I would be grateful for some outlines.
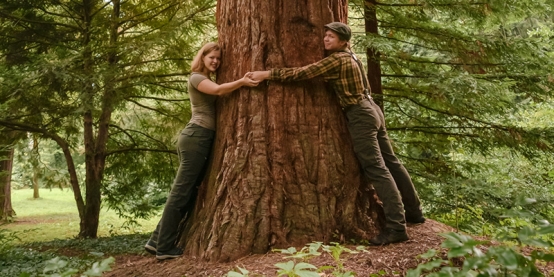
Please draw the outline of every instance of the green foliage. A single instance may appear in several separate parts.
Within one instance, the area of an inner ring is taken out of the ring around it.
[[[430,250],[419,257],[427,261],[421,264],[415,269],[408,271],[407,277],[432,276],[515,276],[521,277],[530,276],[544,276],[536,266],[541,262],[554,262],[553,243],[554,225],[542,220],[539,225],[528,225],[516,227],[503,233],[499,238],[504,244],[491,246],[489,241],[478,241],[467,235],[450,232],[442,235],[445,239],[441,246],[448,250],[446,259],[442,257],[438,250]],[[528,205],[534,203],[534,199],[520,199],[517,208],[506,211],[505,216],[516,218],[522,217],[527,218],[532,212],[522,209],[520,205]],[[490,246],[485,251],[483,245]],[[457,261],[463,260],[461,267]],[[524,251],[525,248],[532,251]]]
[[[288,255],[287,258],[298,259],[300,259],[306,261],[313,257],[316,257],[321,255],[322,253],[318,250],[324,245],[320,242],[312,242],[303,247],[298,251],[295,247],[291,247],[287,249],[275,249],[271,251],[277,252]]]
[[[548,262],[554,261],[554,255],[538,249],[527,255],[515,248],[504,245],[491,247],[484,253],[478,246],[487,242],[477,241],[468,236],[455,233],[448,233],[443,235],[446,239],[441,246],[449,249],[447,259],[440,258],[436,251],[432,250],[420,257],[424,259],[431,259],[430,261],[421,264],[415,269],[408,271],[407,277],[432,276],[515,276],[521,277],[528,276],[544,276],[536,267],[537,262],[543,261]],[[539,239],[535,239],[532,245],[542,244],[552,246],[551,242]],[[455,266],[453,260],[457,258],[463,258],[464,261],[462,267]]]
[[[465,231],[492,236],[505,227],[525,225],[522,219],[505,219],[497,212],[513,204],[515,192],[540,196],[532,214],[554,221],[554,213],[549,205],[554,192],[554,164],[551,159],[554,143],[552,92],[554,88],[554,49],[551,42],[554,33],[553,2],[545,0],[470,2],[449,0],[400,1],[377,4],[374,8],[379,24],[377,33],[355,36],[353,46],[358,53],[364,53],[367,47],[377,50],[378,54],[368,57],[368,61],[378,61],[382,71],[383,98],[389,133],[396,143],[396,151],[413,176],[427,215]],[[214,38],[214,0],[176,1],[116,1],[107,6],[104,1],[90,1],[86,9],[75,2],[45,1],[3,1],[0,5],[0,53],[3,61],[0,65],[0,124],[3,129],[34,133],[40,136],[39,162],[26,151],[18,153],[16,184],[21,187],[36,169],[46,187],[63,186],[70,180],[60,162],[63,153],[45,139],[57,136],[70,148],[82,189],[85,181],[83,114],[91,113],[96,131],[103,112],[109,112],[111,117],[102,188],[103,203],[128,220],[129,227],[136,225],[136,219],[150,217],[163,203],[176,169],[173,141],[175,135],[191,114],[185,85],[190,61],[199,45]],[[357,32],[363,29],[361,20],[365,1],[353,0],[349,22]],[[94,10],[94,16],[84,16],[85,10]],[[21,150],[29,143],[22,142]]]
[[[14,165],[12,179],[12,189],[32,188],[33,179],[36,178],[40,188],[70,188],[67,166],[63,153],[59,146],[54,142],[50,140],[39,140],[38,138],[28,137],[19,141],[15,148]],[[85,174],[84,155],[80,155],[76,152],[73,157],[80,183],[83,183]],[[32,147],[35,139],[37,140],[37,148]]]
[[[4,255],[10,259],[0,259],[0,276],[20,276],[20,274],[28,274],[23,276],[72,276],[76,272],[80,272],[82,276],[101,276],[102,273],[110,269],[109,265],[115,261],[110,257],[98,262],[98,258],[106,255],[133,254],[139,254],[144,252],[142,246],[149,236],[146,235],[128,235],[124,236],[117,236],[92,240],[85,240],[73,239],[31,243],[23,245],[15,245],[0,255]],[[81,253],[78,255],[73,255],[70,257],[59,256],[69,249],[74,253]],[[2,234],[2,229],[0,229],[0,234]]]
[[[110,196],[101,201],[133,223],[133,219],[147,217],[160,202],[161,191],[170,188],[175,168],[173,137],[182,128],[190,115],[189,98],[185,95],[190,61],[204,40],[213,40],[214,0],[174,1],[115,1],[108,3],[98,0],[82,3],[48,0],[44,1],[4,1],[0,3],[0,53],[3,61],[0,65],[0,125],[7,130],[34,133],[33,137],[42,140],[38,154],[24,156],[29,150],[21,154],[17,169],[27,173],[16,176],[24,183],[35,171],[46,186],[64,186],[70,179],[58,163],[61,151],[45,143],[46,139],[54,140],[63,150],[71,152],[73,162],[64,155],[65,169],[75,165],[78,175],[98,165],[94,172],[104,172],[102,193]],[[77,184],[87,191],[94,186],[84,185],[86,177],[82,174]],[[98,157],[89,156],[85,166],[82,158],[85,153],[103,153]],[[107,140],[100,138],[104,126],[109,128]],[[106,156],[106,164],[97,163]],[[43,164],[37,161],[36,156],[41,156]],[[85,130],[93,135],[86,137]],[[54,160],[50,159],[49,154],[54,154]],[[89,119],[90,124],[82,124]]]
[[[4,258],[2,259],[8,258],[7,254],[13,247],[13,243],[18,240],[19,240],[19,238],[16,233],[5,229],[0,229],[0,258]]]
[[[46,261],[43,273],[39,276],[50,277],[70,277],[79,272],[76,268],[67,268],[68,262],[58,257]],[[111,270],[110,266],[115,260],[112,256],[99,262],[95,262],[92,267],[80,275],[81,277],[98,276],[102,276],[103,272]],[[19,277],[28,277],[32,276],[31,274],[24,272],[19,275]]]
[[[278,263],[274,265],[279,269],[277,272],[278,276],[301,277],[316,277],[320,275],[316,272],[312,270],[318,269],[315,266],[304,262],[296,263],[292,261],[287,261],[289,262]]]
[[[42,252],[27,248],[15,247],[6,253],[10,258],[5,260],[4,259],[0,260],[0,276],[19,276],[25,274],[21,276],[42,276],[47,273],[54,274],[66,274],[65,276],[72,276],[67,274],[73,274],[76,272],[82,272],[86,271],[89,265],[93,263],[99,257],[96,255],[90,254],[79,257],[69,257],[61,259],[58,254],[51,251]],[[55,272],[51,272],[50,269],[55,269]]]
[[[502,220],[496,210],[508,208],[514,202],[514,191],[529,196],[540,196],[535,212],[553,222],[554,216],[548,204],[553,198],[554,179],[547,174],[553,171],[552,155],[554,140],[552,101],[554,81],[551,69],[554,65],[552,38],[554,23],[552,16],[554,5],[553,1],[492,1],[480,3],[446,0],[432,0],[416,1],[402,0],[368,7],[376,14],[379,32],[355,36],[353,46],[358,53],[365,53],[367,48],[375,50],[377,55],[368,57],[369,62],[378,62],[382,72],[382,93],[389,134],[395,142],[396,151],[412,175],[428,215],[465,231],[487,235],[492,234]],[[363,34],[363,8],[366,1],[354,0],[352,8],[354,14],[348,22]],[[379,90],[374,97],[380,100]]]
[[[332,244],[331,246],[327,245],[323,245],[322,247],[325,252],[329,253],[335,262],[337,266],[334,272],[335,276],[351,276],[352,272],[345,272],[344,268],[343,263],[340,257],[343,253],[355,254],[360,252],[352,250],[337,243],[331,243]],[[360,246],[356,249],[360,250],[364,250],[364,248]],[[342,273],[344,275],[336,275]]]
[[[227,277],[248,277],[249,271],[243,268],[239,267],[238,268],[238,269],[240,272],[231,271],[227,273]]]
[[[26,246],[35,249],[70,249],[87,253],[109,253],[109,255],[128,254],[142,254],[144,251],[143,247],[144,242],[148,240],[150,234],[133,234],[131,235],[119,235],[107,237],[102,237],[94,240],[76,239],[55,240],[47,242],[35,242],[26,244]]]

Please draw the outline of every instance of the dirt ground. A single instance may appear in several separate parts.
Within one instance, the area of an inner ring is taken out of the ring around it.
[[[116,257],[116,263],[112,271],[104,275],[110,277],[151,276],[176,277],[211,276],[215,277],[226,276],[229,271],[234,270],[238,267],[245,268],[250,272],[249,276],[277,276],[277,268],[273,265],[287,260],[286,255],[278,253],[270,253],[261,255],[253,255],[228,263],[208,263],[191,256],[183,256],[173,260],[157,261],[154,256],[146,254],[142,256],[122,256]],[[370,276],[370,274],[378,274],[374,276],[405,276],[408,269],[415,268],[419,264],[417,256],[424,253],[433,248],[438,249],[443,240],[439,234],[453,230],[447,226],[432,220],[428,220],[423,224],[408,227],[408,233],[411,239],[407,242],[385,246],[370,246],[366,248],[367,252],[361,252],[357,254],[349,254],[345,253],[340,256],[346,269],[356,273],[356,276]],[[311,258],[308,262],[318,267],[325,265],[336,265],[331,255],[325,252],[322,256]],[[333,276],[323,274],[320,276]],[[352,245],[351,249],[356,248]]]
[[[278,268],[273,265],[288,260],[285,254],[272,252],[267,254],[248,256],[233,262],[225,263],[212,263],[204,262],[192,256],[183,256],[174,260],[157,261],[154,256],[146,254],[142,256],[116,256],[116,263],[112,270],[103,275],[109,277],[129,277],[133,276],[158,277],[183,277],[206,276],[218,277],[227,276],[228,272],[234,270],[238,272],[237,267],[248,269],[250,277],[271,276],[278,276],[277,272]],[[365,252],[360,252],[356,254],[349,254],[345,253],[340,256],[345,269],[354,272],[358,276],[405,276],[409,269],[416,268],[420,261],[417,256],[426,252],[430,249],[439,249],[443,239],[439,234],[455,230],[443,224],[432,220],[428,220],[423,224],[408,226],[408,233],[411,239],[406,242],[384,246],[368,246]],[[337,266],[329,253],[324,252],[321,256],[310,259],[309,263],[319,267],[326,265]],[[539,266],[541,270],[546,276],[554,276],[554,262]],[[320,273],[320,276],[334,276],[329,273]],[[350,246],[344,245],[355,250],[355,245]]]

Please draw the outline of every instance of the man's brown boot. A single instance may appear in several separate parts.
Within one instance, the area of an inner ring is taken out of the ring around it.
[[[381,233],[375,237],[369,240],[369,243],[373,245],[384,245],[392,243],[396,243],[405,241],[409,240],[409,238],[406,231],[404,230],[384,229],[386,230],[381,231]]]
[[[406,214],[405,218],[407,223],[414,224],[420,224],[425,222],[426,220],[424,216],[421,213],[413,215],[410,215],[406,213]]]

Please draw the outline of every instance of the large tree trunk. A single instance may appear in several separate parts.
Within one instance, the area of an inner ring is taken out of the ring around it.
[[[353,152],[343,113],[333,92],[327,91],[323,81],[319,79],[304,82],[290,83],[269,82],[251,90],[245,88],[218,100],[217,132],[212,163],[198,196],[195,212],[182,237],[181,244],[188,253],[209,260],[229,261],[252,253],[265,253],[271,248],[284,248],[293,245],[300,246],[313,241],[327,242],[348,238],[364,239],[375,233],[374,212],[377,208],[373,192],[361,177],[358,163]],[[251,1],[220,0],[217,6],[219,41],[223,48],[223,61],[218,74],[218,83],[228,82],[239,78],[249,71],[301,66],[318,61],[324,57],[323,39],[325,24],[334,21],[347,21],[347,1],[308,0],[304,1]]]
[[[13,162],[13,156],[15,150],[11,149],[6,151],[0,151],[0,221],[4,221],[16,215],[13,209],[11,201],[11,178]]]

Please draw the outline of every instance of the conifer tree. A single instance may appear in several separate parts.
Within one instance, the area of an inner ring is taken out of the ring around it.
[[[550,1],[482,1],[474,2],[451,0],[355,1],[353,3],[361,20],[352,19],[351,23],[362,33],[355,44],[358,51],[368,53],[368,70],[374,94],[383,104],[389,131],[404,162],[416,178],[417,188],[427,204],[427,212],[437,215],[460,209],[473,213],[475,207],[484,211],[483,217],[490,218],[493,207],[507,207],[513,203],[513,198],[520,185],[534,188],[524,192],[550,197],[542,182],[510,182],[509,177],[501,181],[494,177],[494,171],[502,170],[491,163],[505,153],[511,153],[534,164],[551,155],[554,145],[554,131],[551,126],[530,126],[524,116],[535,109],[539,103],[551,101],[554,84],[551,70],[554,66],[552,43],[546,43],[552,36],[552,15],[554,4]]]
[[[0,4],[0,52],[4,61],[0,67],[2,86],[0,90],[1,107],[0,125],[12,130],[35,133],[42,137],[54,140],[63,151],[81,222],[79,237],[96,237],[102,194],[109,195],[102,200],[119,211],[134,211],[137,216],[145,216],[145,210],[152,205],[145,200],[145,194],[155,191],[152,184],[167,188],[171,182],[173,167],[167,153],[174,153],[171,143],[174,132],[186,119],[185,83],[186,69],[193,51],[201,41],[193,39],[211,23],[209,15],[213,10],[213,1],[109,1],[93,0],[71,1],[16,1],[2,0]],[[73,159],[80,154],[84,154],[86,167],[84,180],[79,180]]]

